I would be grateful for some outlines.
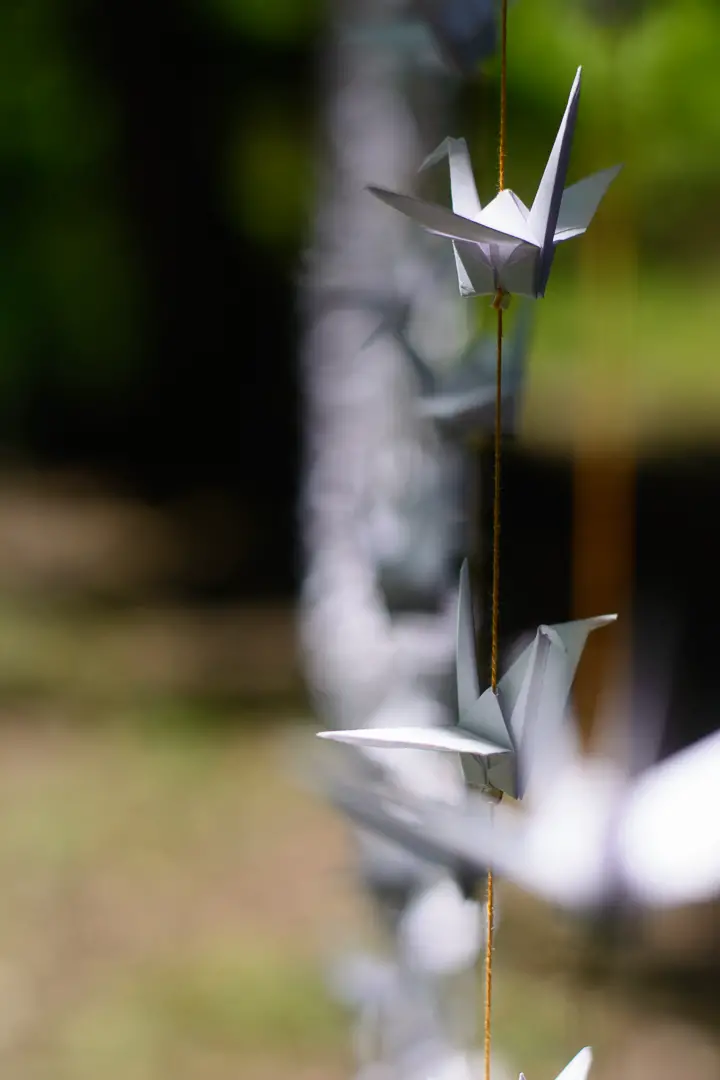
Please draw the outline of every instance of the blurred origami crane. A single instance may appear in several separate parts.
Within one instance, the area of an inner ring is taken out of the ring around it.
[[[498,41],[498,16],[499,6],[496,0],[414,0],[413,7],[419,11],[429,27],[443,56],[451,67],[460,74],[470,75],[481,62],[487,59],[497,51]]]
[[[382,19],[350,23],[342,29],[355,41],[361,41],[373,48],[392,48],[397,57],[411,62],[414,66],[444,71],[450,76],[459,77],[472,75],[478,67],[496,53],[498,46],[498,22],[499,6],[497,0],[412,0],[397,18],[388,17],[387,12]]]
[[[621,170],[619,165],[592,175],[566,189],[565,185],[580,94],[581,72],[578,68],[563,118],[532,207],[528,208],[513,191],[504,188],[484,209],[478,196],[467,146],[464,139],[447,138],[426,161],[423,168],[433,164],[446,154],[449,159],[453,210],[409,196],[374,187],[368,189],[378,198],[406,215],[432,233],[449,238],[453,241],[460,293],[465,296],[492,295],[506,299],[512,293],[536,298],[544,297],[557,245],[582,234],[586,231],[608,186]]]
[[[452,365],[441,371],[424,359],[410,340],[408,327],[412,311],[410,303],[387,306],[380,324],[368,343],[383,334],[393,337],[403,350],[418,380],[420,392],[417,403],[417,412],[420,417],[433,421],[447,434],[461,437],[493,430],[496,390],[496,335],[481,334],[471,341]],[[515,434],[526,365],[532,322],[530,304],[524,304],[518,313],[509,344],[505,350],[503,367],[502,406],[503,430]]]
[[[616,910],[664,909],[711,900],[720,894],[720,792],[716,781],[720,771],[720,732],[715,732],[633,777],[607,754],[584,757],[577,752],[563,763],[555,758],[553,783],[537,787],[525,813],[509,805],[496,805],[471,792],[460,806],[396,794],[378,785],[364,788],[338,787],[330,793],[333,803],[358,825],[382,834],[422,858],[470,878],[489,868],[523,889],[556,906],[589,917]],[[546,772],[548,760],[533,763]]]
[[[465,560],[460,575],[456,653],[458,702],[458,723],[453,728],[385,728],[319,732],[321,738],[368,747],[421,748],[459,753],[470,758],[476,769],[468,768],[468,779],[476,787],[503,792],[517,798],[522,797],[531,778],[550,782],[556,761],[567,759],[574,751],[571,730],[565,715],[568,696],[589,632],[616,620],[615,614],[538,628],[531,644],[526,647],[498,683],[496,693],[490,686],[480,695],[468,564]],[[543,762],[547,761],[549,776],[543,777]]]

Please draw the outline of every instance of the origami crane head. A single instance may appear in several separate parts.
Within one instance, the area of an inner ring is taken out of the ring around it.
[[[467,760],[468,780],[476,787],[500,791],[520,799],[525,793],[529,780],[551,783],[555,762],[571,755],[566,743],[571,737],[565,713],[569,692],[589,633],[615,620],[615,614],[538,628],[533,639],[498,682],[496,691],[489,687],[480,695],[475,648],[475,638],[468,564],[464,562],[460,578],[456,654],[458,702],[458,722],[454,728],[383,728],[319,733],[321,737],[345,743],[375,747],[420,748],[459,753]]]
[[[563,118],[535,198],[529,209],[511,189],[503,189],[484,209],[478,196],[467,146],[463,139],[446,139],[427,160],[424,167],[448,155],[450,166],[452,210],[408,196],[373,187],[369,189],[374,195],[433,233],[452,239],[460,290],[463,296],[509,294],[519,294],[539,298],[545,295],[556,246],[586,231],[608,186],[620,170],[620,165],[600,172],[564,189],[580,95],[581,72],[578,68]]]

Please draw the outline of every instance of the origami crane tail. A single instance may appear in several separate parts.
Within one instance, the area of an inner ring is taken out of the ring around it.
[[[554,240],[569,163],[573,136],[579,103],[582,69],[578,68],[571,90],[565,112],[534,201],[528,217],[528,225],[541,250],[536,265],[535,291],[538,296],[544,296],[554,254]]]
[[[335,787],[330,793],[331,802],[357,825],[374,832],[398,844],[417,857],[445,867],[453,872],[472,878],[483,877],[490,862],[502,870],[505,864],[505,852],[515,861],[517,848],[515,814],[477,798],[461,806],[453,806],[425,799],[421,800],[408,796],[389,796],[380,789],[372,787],[363,788],[346,785]]]
[[[568,240],[585,232],[592,220],[602,199],[612,182],[622,169],[622,165],[617,165],[594,174],[567,188],[563,194],[554,237],[555,244]]]

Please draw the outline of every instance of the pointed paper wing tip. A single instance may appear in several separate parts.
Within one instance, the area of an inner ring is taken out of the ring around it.
[[[575,1056],[561,1072],[555,1080],[586,1080],[592,1064],[593,1058],[592,1049],[590,1046],[586,1046]]]
[[[362,729],[345,730],[337,731],[333,730],[316,733],[316,737],[330,741],[334,741],[353,745],[371,741],[374,729]]]
[[[589,625],[593,629],[608,625],[616,621],[619,615],[615,614],[609,614],[577,620],[571,624],[557,624],[566,626],[571,625],[577,625],[581,623]],[[537,629],[544,634],[555,629],[552,625],[543,624]]]
[[[571,627],[576,628],[582,624],[586,627],[588,634],[595,630],[614,623],[617,619],[617,614],[609,614],[576,621],[571,623],[559,624],[566,628]],[[545,624],[538,627],[538,632],[556,644],[559,644],[561,648],[566,649],[566,646],[556,626]]]
[[[566,108],[566,115],[572,106],[579,96],[581,88],[582,78],[582,66],[578,66],[570,91]]]
[[[359,728],[361,729],[339,730],[334,730],[317,733],[317,737],[331,741],[343,743],[360,745],[364,743],[373,743],[378,731],[382,732],[388,729]]]
[[[441,161],[443,157],[448,156],[452,142],[461,141],[448,136],[426,157],[419,167],[418,172],[421,172]]]
[[[611,624],[617,620],[618,616],[617,614],[608,614],[604,615],[593,617],[580,621],[589,625],[591,629],[599,628]]]
[[[388,189],[381,188],[373,185],[366,185],[366,190],[375,197],[387,204],[392,206],[391,200],[397,193],[393,192]]]

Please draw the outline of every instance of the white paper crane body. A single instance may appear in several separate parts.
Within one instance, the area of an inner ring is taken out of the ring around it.
[[[537,778],[539,761],[545,757],[555,759],[571,735],[565,719],[566,704],[572,682],[589,633],[613,621],[617,616],[610,615],[538,628],[533,640],[499,681],[496,693],[489,687],[480,695],[475,648],[475,636],[468,565],[465,561],[460,577],[456,650],[458,700],[458,723],[453,728],[383,728],[319,733],[322,738],[373,748],[420,748],[459,753],[472,761],[467,777],[475,787],[498,790],[514,797],[523,797],[529,775],[528,763],[532,763]]]
[[[368,189],[377,197],[421,225],[429,232],[452,239],[461,294],[465,296],[507,294],[518,294],[538,298],[545,296],[556,245],[585,233],[606,190],[621,168],[616,166],[590,176],[566,189],[565,184],[580,95],[581,71],[579,67],[559,130],[534,200],[529,209],[511,189],[504,189],[484,208],[480,201],[465,140],[448,138],[427,160],[425,165],[433,164],[446,154],[449,158],[453,209],[375,187]]]

